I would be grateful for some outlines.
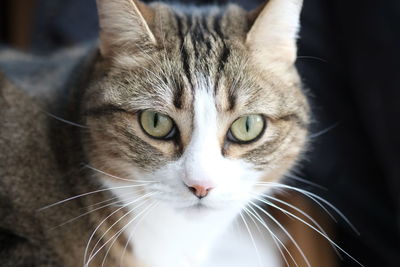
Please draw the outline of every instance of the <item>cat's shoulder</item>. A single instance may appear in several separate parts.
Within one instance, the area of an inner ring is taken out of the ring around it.
[[[48,145],[48,121],[40,106],[31,96],[17,86],[7,77],[2,73],[0,73],[0,146],[1,150],[0,157],[0,197],[9,200],[2,203],[8,203],[12,206],[17,202],[24,205],[31,203],[29,199],[36,190],[37,183],[41,182],[43,175],[51,164],[49,157],[52,153]],[[4,213],[4,208],[2,204],[0,213]],[[26,206],[28,209],[33,207]]]
[[[10,212],[11,218],[25,212],[34,216],[36,210],[52,201],[48,195],[49,191],[56,195],[60,195],[63,187],[62,180],[54,177],[63,177],[58,165],[58,155],[68,151],[60,152],[57,146],[63,133],[62,123],[55,125],[58,121],[50,115],[64,98],[64,90],[77,66],[74,62],[84,55],[80,54],[68,62],[68,55],[72,57],[77,52],[69,51],[48,57],[37,57],[13,51],[0,50],[0,146],[1,150],[0,157],[0,198],[8,200],[3,203],[9,203],[11,207],[19,207]],[[4,218],[5,207],[0,206],[0,213]],[[52,196],[56,199],[63,198],[60,196]],[[0,224],[5,222],[0,220]]]
[[[56,98],[49,98],[48,92],[43,90],[40,85],[47,87],[51,92],[51,85],[56,85],[56,82],[62,83],[59,88],[66,83],[67,78],[60,82],[55,75],[49,85],[46,76],[38,63],[30,60],[15,57],[15,52],[12,59],[0,51],[0,239],[6,243],[1,249],[0,266],[60,266],[58,257],[53,253],[63,245],[56,243],[51,244],[46,241],[49,236],[56,235],[64,232],[45,232],[50,228],[75,216],[71,212],[78,209],[73,202],[71,206],[59,207],[41,212],[40,208],[70,196],[71,188],[62,169],[58,165],[58,155],[62,153],[67,155],[68,151],[62,151],[55,149],[59,143],[61,123],[54,125],[59,122],[49,115],[50,106],[54,105],[62,92],[54,88]],[[76,225],[76,234],[64,234],[69,236],[75,237],[85,232]],[[65,71],[61,76],[71,77]]]

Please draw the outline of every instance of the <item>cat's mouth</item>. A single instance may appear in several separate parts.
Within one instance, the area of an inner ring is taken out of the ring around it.
[[[197,218],[202,217],[206,217],[207,215],[211,215],[215,210],[215,208],[200,202],[196,203],[196,204],[179,209],[181,212],[190,218],[196,219]]]
[[[191,206],[190,208],[195,209],[201,210],[206,209],[211,209],[211,208],[203,203],[199,202],[196,204]]]
[[[204,212],[210,212],[216,209],[200,201],[192,205],[184,207],[178,208],[180,210],[184,212],[190,212],[190,213],[194,212],[198,213],[197,212],[203,213]]]

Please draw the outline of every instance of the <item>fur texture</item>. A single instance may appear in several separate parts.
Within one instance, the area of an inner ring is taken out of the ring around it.
[[[41,266],[43,259],[52,259],[48,266],[99,266],[103,263],[112,267],[121,262],[129,266],[167,267],[174,266],[211,266],[220,260],[213,252],[221,248],[216,245],[231,226],[254,196],[267,190],[263,182],[277,182],[296,163],[306,142],[308,119],[308,107],[294,63],[296,51],[295,44],[301,4],[300,0],[272,0],[256,11],[249,13],[235,5],[199,7],[173,6],[157,3],[148,6],[133,0],[98,0],[101,32],[99,55],[80,66],[81,74],[71,86],[68,104],[59,106],[52,100],[37,104],[40,95],[32,98],[26,96],[2,77],[2,117],[1,145],[5,148],[0,167],[2,183],[0,196],[6,199],[0,226],[27,251],[26,261]],[[257,140],[245,144],[232,141],[227,137],[232,124],[238,117],[260,113],[265,120],[265,130]],[[174,121],[176,133],[170,141],[151,138],[140,125],[140,113],[148,109],[168,116]],[[260,256],[262,266],[278,265],[278,253],[268,240],[264,242],[269,251]],[[199,199],[189,190],[191,184],[213,188],[206,197]],[[19,249],[9,248],[5,267],[14,265]],[[70,124],[60,123],[43,113],[43,109],[61,114]],[[81,194],[85,195],[60,203],[56,201]],[[39,208],[52,203],[57,203],[38,213]],[[48,229],[67,222],[62,228]],[[17,218],[21,221],[15,226],[11,223]],[[31,233],[25,233],[31,224]]]

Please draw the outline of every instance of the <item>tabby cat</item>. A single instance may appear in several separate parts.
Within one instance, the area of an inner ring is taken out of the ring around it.
[[[127,266],[142,267],[281,266],[280,250],[286,238],[279,231],[279,223],[260,205],[260,201],[266,203],[274,188],[281,188],[280,180],[296,163],[305,147],[308,121],[308,105],[301,88],[300,78],[294,66],[301,0],[270,0],[255,11],[248,12],[236,5],[196,7],[158,3],[146,5],[136,0],[97,0],[100,25],[99,49],[86,55],[69,78],[67,92],[23,92],[4,76],[0,76],[0,147],[0,206],[1,266]],[[254,229],[255,224],[261,230],[262,235]]]

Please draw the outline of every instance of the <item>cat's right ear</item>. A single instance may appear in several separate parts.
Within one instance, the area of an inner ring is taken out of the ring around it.
[[[156,45],[157,43],[156,39],[151,29],[154,19],[154,11],[148,6],[137,0],[96,0],[98,9],[100,32],[100,50],[102,55],[106,57],[136,49],[138,45]]]

